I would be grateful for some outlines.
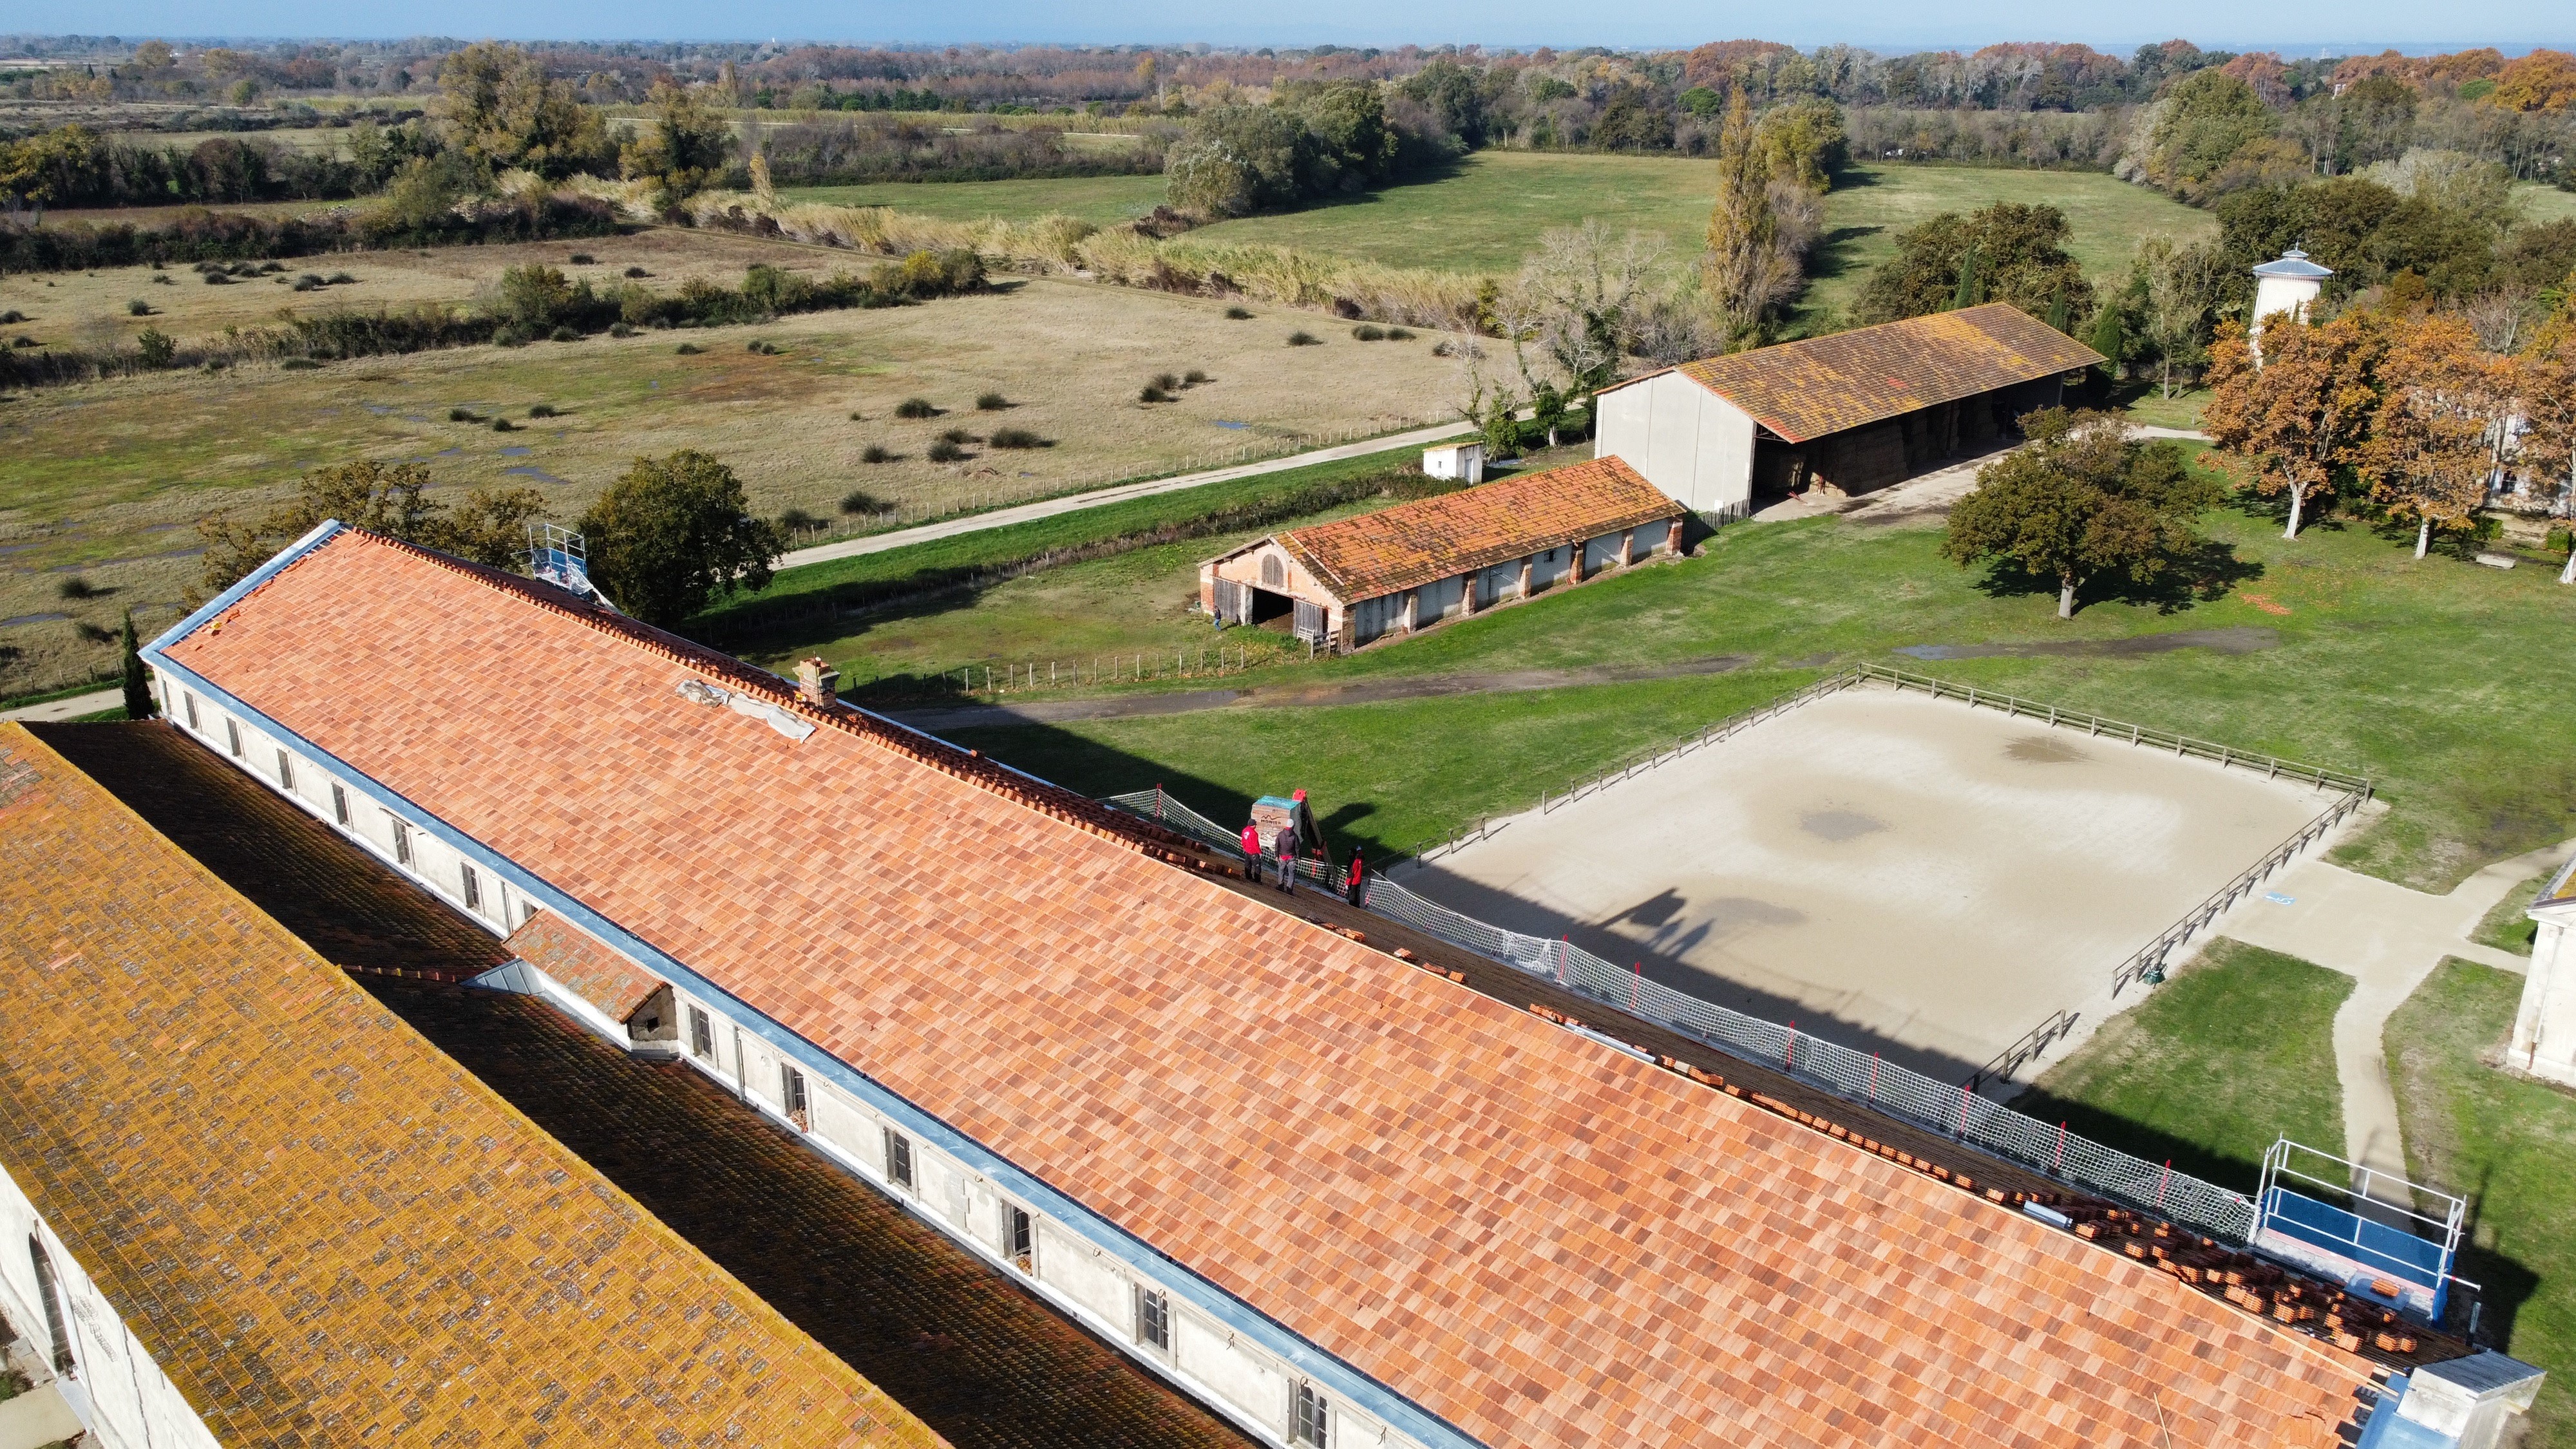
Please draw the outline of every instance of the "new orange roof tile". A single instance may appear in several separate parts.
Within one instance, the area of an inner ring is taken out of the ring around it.
[[[1399,506],[1279,534],[1276,541],[1344,601],[1353,602],[1421,586],[1495,564],[1640,525],[1680,517],[1685,509],[1615,456],[1488,483]]]
[[[604,1012],[613,1021],[624,1022],[665,984],[552,912],[540,911],[515,930],[503,945],[517,958],[535,966]]]
[[[0,1008],[14,1047],[0,1057],[0,1161],[218,1440],[228,1445],[608,1443],[934,1446],[942,1441],[418,1036],[364,992],[18,725],[0,723]]]
[[[628,626],[402,546],[346,532],[309,551],[167,655],[530,871],[1279,1323],[1486,1443],[1727,1445],[2239,1442],[2327,1446],[2369,1367],[2195,1292],[2169,1277],[1646,1064],[1148,857],[1041,800],[1021,801],[840,710],[802,743],[676,692],[702,666]]]
[[[1801,442],[1934,405],[2099,364],[2102,356],[2006,303],[1991,303],[1685,363],[1676,370],[1720,395],[1790,442]]]

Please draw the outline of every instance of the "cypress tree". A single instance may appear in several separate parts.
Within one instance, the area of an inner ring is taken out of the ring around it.
[[[148,720],[157,714],[156,701],[149,687],[144,664],[140,656],[138,638],[131,608],[124,612],[122,632],[122,684],[125,711],[130,720]]]

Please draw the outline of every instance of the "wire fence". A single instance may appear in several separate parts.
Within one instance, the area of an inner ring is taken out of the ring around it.
[[[1382,878],[1370,878],[1364,894],[1367,909],[1640,1018],[1658,1022],[1745,1060],[1771,1068],[2084,1190],[2128,1203],[2233,1242],[2246,1243],[2254,1220],[2251,1198],[2083,1137],[1977,1095],[1975,1083],[1949,1084],[1863,1052],[1684,994],[1559,939],[1534,938],[1474,920]]]
[[[1257,668],[1312,659],[1313,651],[1305,646],[1250,649],[1220,645],[1195,649],[1178,648],[1168,651],[1136,651],[1066,660],[982,663],[943,670],[928,677],[953,686],[960,694],[989,696],[1130,682],[1223,677],[1242,674]]]

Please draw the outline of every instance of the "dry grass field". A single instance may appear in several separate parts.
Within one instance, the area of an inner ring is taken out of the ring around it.
[[[218,376],[176,373],[14,393],[0,403],[0,698],[79,682],[111,655],[101,633],[130,605],[145,625],[164,623],[198,578],[196,520],[282,496],[302,469],[356,457],[425,460],[441,490],[533,482],[568,520],[636,456],[697,447],[735,466],[761,510],[835,516],[843,495],[860,488],[914,516],[1186,468],[1244,448],[1282,451],[1298,436],[1445,415],[1456,389],[1454,364],[1430,353],[1434,338],[1364,344],[1313,313],[1274,312],[1228,321],[1221,303],[1070,281],[1005,279],[993,294],[891,309],[803,314],[762,326],[665,331],[511,349],[482,347],[331,363],[308,371],[250,364]],[[0,281],[0,306],[29,314],[12,328],[51,342],[129,335],[147,323],[184,339],[270,319],[278,308],[469,300],[511,263],[589,253],[597,262],[573,271],[606,279],[641,264],[661,287],[695,274],[732,281],[754,259],[821,273],[856,260],[821,250],[680,231],[579,242],[307,259],[286,273],[351,271],[356,283],[302,294],[263,280],[209,288],[183,270],[165,287],[145,269]],[[979,440],[1004,427],[1033,431],[1051,445],[1007,452],[970,440],[959,463],[928,462],[929,445],[951,427]],[[1137,391],[1159,373],[1208,375],[1169,404],[1139,404]],[[515,432],[448,419],[457,407],[513,419]],[[895,406],[917,396],[942,410],[929,420],[896,419]],[[100,591],[90,599],[61,596],[73,576]],[[149,319],[124,314],[135,295],[161,310]],[[862,462],[871,444],[897,455],[891,463]],[[985,392],[1001,393],[1009,407],[978,411]],[[1284,345],[1301,328],[1325,345]],[[539,402],[560,410],[549,420],[527,416]]]

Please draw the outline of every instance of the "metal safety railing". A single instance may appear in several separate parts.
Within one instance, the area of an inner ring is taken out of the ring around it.
[[[1977,1095],[1974,1083],[1948,1084],[1882,1058],[1684,994],[1643,976],[1641,968],[1623,969],[1565,940],[1530,937],[1473,919],[1380,878],[1370,879],[1365,894],[1366,908],[1470,951],[1768,1067],[2083,1190],[2119,1200],[2237,1243],[2247,1242],[2254,1219],[2250,1197],[2094,1141]]]

